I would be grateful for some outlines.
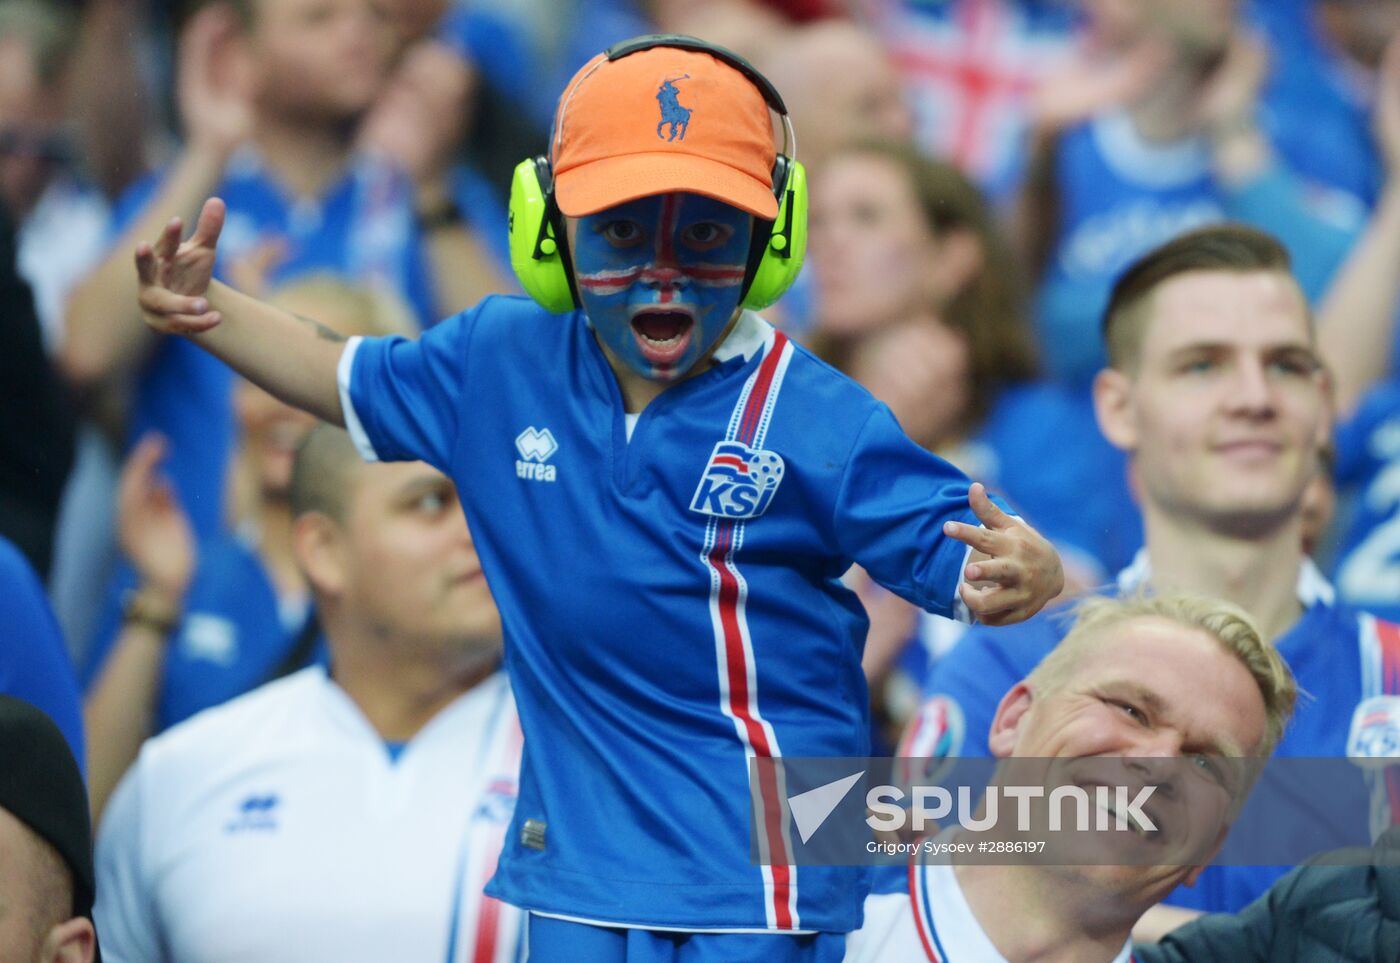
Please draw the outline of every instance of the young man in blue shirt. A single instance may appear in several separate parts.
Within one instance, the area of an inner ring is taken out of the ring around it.
[[[1141,258],[1118,282],[1104,320],[1109,364],[1094,383],[1100,429],[1132,459],[1144,524],[1146,545],[1110,591],[1129,593],[1141,589],[1210,592],[1246,609],[1283,656],[1309,699],[1299,709],[1277,750],[1279,757],[1337,757],[1355,754],[1348,743],[1354,718],[1365,719],[1368,699],[1393,694],[1400,663],[1400,629],[1340,604],[1332,587],[1302,551],[1303,495],[1319,465],[1318,451],[1330,428],[1329,410],[1308,309],[1279,242],[1251,228],[1221,225],[1184,235]],[[1049,615],[1005,631],[972,630],[932,672],[926,690],[929,699],[906,735],[900,756],[987,756],[989,726],[1004,695],[1048,653],[1067,630],[1063,619]],[[1166,901],[1174,907],[1235,912],[1267,889],[1286,867],[1233,865],[1209,867],[1193,889],[1179,889]],[[1359,773],[1355,786],[1335,787],[1335,800],[1365,798]],[[1366,842],[1366,826],[1356,826],[1360,842]],[[1168,916],[1154,910],[1159,927]]]
[[[156,330],[185,334],[282,398],[348,428],[369,459],[422,458],[454,477],[506,627],[507,656],[526,737],[519,807],[490,893],[531,910],[531,958],[583,960],[839,960],[842,933],[858,926],[867,875],[858,867],[795,867],[780,785],[771,776],[750,787],[749,759],[866,754],[869,706],[859,662],[867,621],[839,577],[855,562],[886,587],[928,610],[1001,624],[1025,619],[1061,589],[1060,561],[1046,540],[990,503],[984,491],[906,438],[886,409],[745,308],[771,303],[796,271],[805,237],[802,169],[774,149],[769,106],[785,114],[778,94],[742,60],[690,38],[660,37],[622,44],[588,62],[562,95],[549,157],[522,163],[512,210],[517,273],[536,299],[490,298],[412,340],[340,338],[210,280],[223,204],[211,199],[185,245],[178,221],[136,252],[143,312]],[[749,859],[751,813],[762,864]]]

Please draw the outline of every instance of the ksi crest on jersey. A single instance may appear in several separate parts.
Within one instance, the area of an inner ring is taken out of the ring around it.
[[[1400,697],[1389,695],[1369,697],[1359,704],[1353,715],[1346,753],[1359,766],[1366,769],[1382,769],[1395,763],[1400,754]]]
[[[731,519],[752,518],[762,514],[770,503],[783,477],[785,466],[781,457],[772,451],[751,448],[739,442],[721,441],[713,449],[689,509],[698,513]]]

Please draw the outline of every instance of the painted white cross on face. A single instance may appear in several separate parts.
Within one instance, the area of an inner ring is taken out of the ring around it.
[[[665,382],[679,381],[713,350],[739,306],[752,228],[752,216],[721,202],[695,194],[672,193],[632,201],[580,219],[573,246],[580,302],[600,340],[624,365],[649,380]]]

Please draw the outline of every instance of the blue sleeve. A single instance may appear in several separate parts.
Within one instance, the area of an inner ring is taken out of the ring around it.
[[[979,525],[968,504],[969,480],[957,469],[918,446],[903,433],[885,405],[878,405],[865,423],[850,454],[835,505],[834,530],[841,549],[887,589],[934,614],[954,617],[957,590],[967,546],[942,533],[947,520]]]
[[[402,337],[368,338],[352,342],[353,355],[348,375],[342,370],[342,398],[347,399],[346,423],[365,455],[385,461],[422,460],[448,474],[462,420],[461,404],[469,366],[469,344],[480,316],[493,300],[489,298],[474,309],[441,322],[413,341]]]
[[[64,734],[81,770],[85,772],[85,751],[80,703],[76,675],[58,625],[38,576],[21,553],[8,541],[0,539],[0,624],[5,627],[0,639],[0,691],[30,703],[45,712]]]
[[[1029,675],[1044,657],[1057,645],[1067,628],[1066,609],[1059,608],[1049,612],[1043,612],[1021,624],[1003,627],[973,626],[947,655],[935,664],[923,689],[926,701],[942,698],[956,705],[966,729],[962,756],[989,756],[988,734],[998,706],[1008,691]]]
[[[1277,236],[1291,254],[1295,275],[1311,303],[1315,303],[1325,292],[1328,283],[1357,238],[1362,225],[1345,223],[1343,218],[1324,216],[1326,188],[1310,188],[1279,162],[1224,197],[1227,216],[1256,226]],[[1319,197],[1309,200],[1309,190],[1315,190]]]

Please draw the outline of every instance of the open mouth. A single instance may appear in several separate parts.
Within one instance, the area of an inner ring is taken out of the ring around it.
[[[690,344],[694,326],[694,317],[686,311],[667,309],[647,309],[636,312],[631,319],[632,331],[643,356],[651,364],[660,367],[670,367],[676,365],[684,355]]]

